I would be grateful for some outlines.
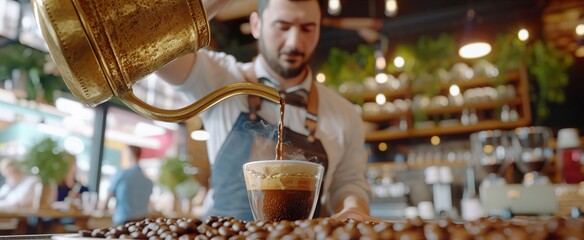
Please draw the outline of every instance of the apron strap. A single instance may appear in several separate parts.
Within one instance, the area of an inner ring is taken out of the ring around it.
[[[319,98],[317,89],[314,79],[311,82],[311,88],[307,100],[306,112],[305,123],[305,127],[309,133],[307,137],[307,140],[312,143],[316,140],[315,133],[317,128],[318,116],[318,106]],[[249,120],[256,120],[258,115],[257,116],[257,112],[261,109],[261,98],[258,96],[248,95],[249,115]],[[258,83],[258,79],[255,73],[254,65],[252,65],[248,70],[244,72],[244,76],[245,80],[249,82]]]
[[[317,128],[318,114],[318,106],[319,98],[317,89],[314,79],[311,82],[311,88],[307,100],[305,127],[309,132],[309,135],[307,136],[307,140],[312,143],[316,140],[315,133]]]
[[[257,118],[257,113],[261,108],[261,98],[258,96],[252,95],[248,95],[249,117],[250,120],[255,121]],[[244,72],[244,75],[245,81],[254,83],[258,83],[258,80],[256,76],[254,67],[254,63],[252,63],[252,65],[248,70]]]

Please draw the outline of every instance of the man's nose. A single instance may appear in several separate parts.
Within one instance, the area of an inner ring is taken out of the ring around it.
[[[296,49],[300,43],[301,42],[300,39],[301,33],[297,27],[294,27],[288,30],[285,43],[285,46],[289,48]]]

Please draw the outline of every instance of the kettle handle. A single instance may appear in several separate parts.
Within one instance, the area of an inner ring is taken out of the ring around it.
[[[146,103],[134,95],[132,91],[128,91],[125,95],[120,96],[120,100],[126,104],[130,108],[134,111],[148,118],[161,121],[172,122],[180,122],[185,121],[206,110],[217,103],[235,95],[248,94],[263,97],[274,102],[278,103],[280,99],[279,93],[273,88],[263,84],[248,82],[241,82],[239,83],[235,83],[224,86],[212,92],[195,102],[182,108],[169,110],[155,107]]]

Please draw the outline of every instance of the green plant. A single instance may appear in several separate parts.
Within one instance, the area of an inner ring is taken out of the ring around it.
[[[188,174],[186,171],[190,166],[187,161],[181,159],[177,157],[170,157],[165,160],[160,170],[159,178],[158,179],[159,183],[168,188],[171,192],[175,192],[178,185],[192,178],[192,174]]]
[[[529,74],[530,98],[535,108],[534,122],[538,123],[549,117],[549,103],[563,103],[565,99],[564,91],[569,81],[567,70],[572,65],[573,59],[570,54],[563,52],[541,39],[537,39],[530,43],[525,43],[518,40],[514,31],[510,31],[496,35],[492,53],[485,57],[497,66],[501,74],[494,80],[494,84],[504,83],[506,72],[518,69],[522,61],[526,66]],[[406,60],[404,66],[398,70],[393,64],[387,64],[386,72],[393,73],[404,72],[410,76],[412,89],[417,92],[430,96],[436,95],[440,88],[440,82],[437,74],[440,69],[447,70],[452,67],[454,63],[464,61],[457,56],[456,40],[452,35],[444,33],[435,38],[424,36],[420,37],[415,44],[398,44],[392,54],[394,56],[401,56]],[[328,58],[321,66],[321,71],[327,75],[327,85],[338,86],[346,81],[359,81],[375,73],[373,48],[369,46],[359,46],[359,50],[354,53],[334,48],[330,50]],[[425,119],[424,113],[416,114],[417,119]],[[465,60],[469,65],[473,65],[475,60]]]
[[[564,91],[569,82],[568,69],[572,65],[573,59],[571,55],[561,51],[551,44],[540,39],[537,39],[531,43],[525,43],[521,42],[516,38],[513,32],[498,34],[494,50],[494,62],[502,73],[512,69],[517,69],[522,61],[525,63],[530,77],[530,94],[530,98],[535,107],[535,122],[538,123],[549,117],[549,103],[563,103],[565,99]],[[500,74],[501,78],[505,74]]]
[[[370,45],[359,45],[356,51],[352,53],[347,51],[336,48],[331,48],[327,60],[321,64],[320,71],[327,76],[327,85],[338,87],[344,82],[351,81],[355,81],[359,82],[363,81],[366,77],[373,76],[375,73],[374,47]]]
[[[70,162],[74,157],[59,147],[58,143],[54,140],[50,138],[45,138],[33,146],[29,151],[26,158],[22,163],[23,167],[32,174],[38,176],[41,180],[43,184],[56,183],[62,181],[69,169]]]
[[[12,44],[0,49],[0,83],[6,80],[12,78],[12,73],[15,69],[27,75],[28,80],[25,88],[28,100],[39,99],[43,99],[51,104],[54,100],[53,94],[55,90],[64,90],[66,87],[61,77],[56,75],[52,72],[45,72],[45,65],[50,61],[48,54],[19,44]]]

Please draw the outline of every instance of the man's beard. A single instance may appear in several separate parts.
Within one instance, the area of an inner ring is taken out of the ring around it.
[[[295,77],[299,75],[304,71],[308,64],[308,62],[311,57],[306,58],[306,61],[302,62],[299,67],[293,68],[287,68],[283,66],[279,63],[279,54],[302,54],[304,57],[304,53],[293,50],[289,50],[282,52],[277,52],[275,56],[270,55],[262,39],[260,37],[259,42],[259,49],[260,53],[264,58],[269,67],[276,73],[285,78],[290,78]]]

